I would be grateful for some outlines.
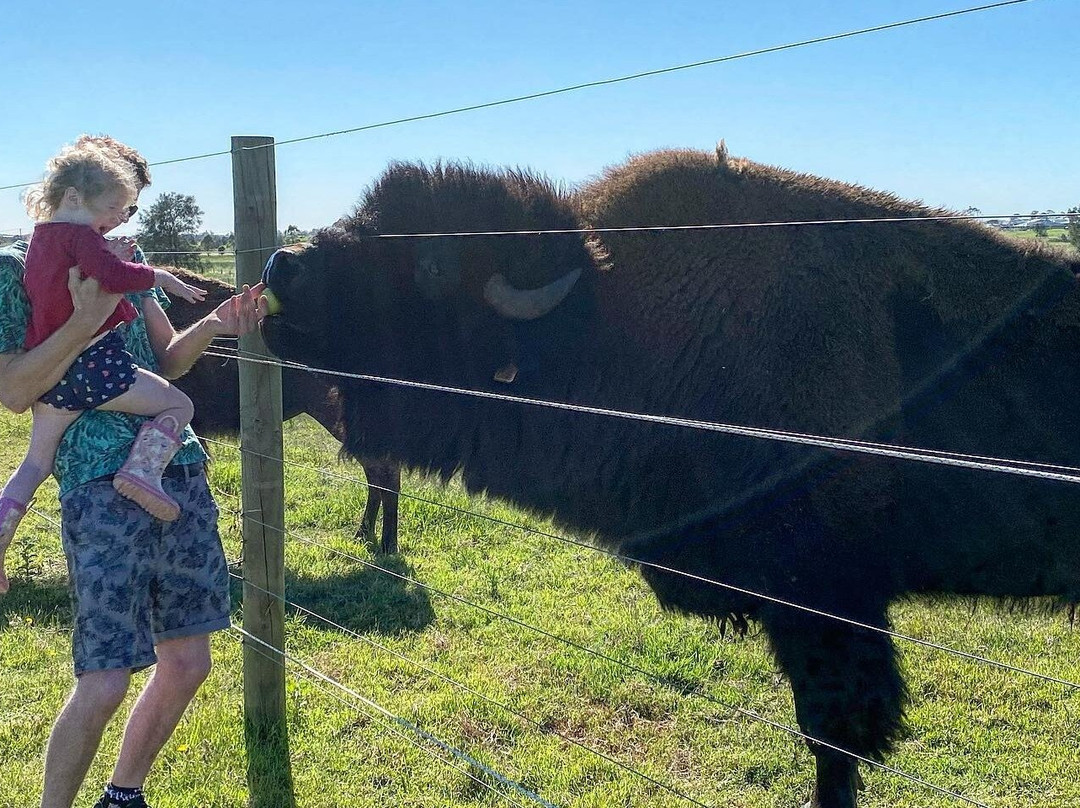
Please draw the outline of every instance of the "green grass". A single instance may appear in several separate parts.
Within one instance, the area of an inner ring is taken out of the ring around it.
[[[794,727],[795,721],[788,685],[776,675],[761,635],[723,639],[713,625],[662,613],[637,575],[604,556],[413,500],[402,499],[401,555],[383,559],[352,538],[365,495],[363,486],[292,466],[286,471],[288,530],[323,547],[288,539],[288,597],[339,624],[344,630],[295,614],[287,622],[288,652],[359,694],[564,807],[681,806],[690,804],[560,737],[579,741],[708,805],[742,808],[793,808],[808,797],[812,765],[808,752],[791,736],[738,713],[736,707]],[[1063,808],[1080,804],[1080,693],[915,646],[901,644],[914,699],[910,729],[889,764],[994,807]],[[416,738],[347,695],[290,668],[287,689],[293,787],[298,807],[500,806],[509,804],[410,742]],[[48,729],[72,682],[63,559],[54,527],[30,516],[9,555],[15,585],[0,606],[0,804],[16,807],[15,789],[39,781]],[[244,806],[247,798],[240,644],[236,635],[225,631],[214,637],[215,670],[151,773],[150,793],[157,808]],[[893,612],[899,631],[1076,682],[1080,680],[1080,638],[1065,618],[966,606],[908,604]],[[287,460],[359,478],[360,469],[335,463],[336,444],[311,421],[298,419],[286,425]],[[963,805],[890,774],[871,770],[861,804],[870,808]],[[216,445],[211,477],[223,510],[222,529],[229,558],[238,558],[239,470],[232,450]],[[493,502],[467,499],[457,485],[444,490],[412,476],[403,484],[409,493],[549,530],[551,525]],[[454,595],[652,672],[663,684],[438,593]],[[0,470],[13,469],[25,446],[29,419],[0,415]],[[91,804],[118,751],[122,723],[110,726],[78,805]],[[55,488],[39,493],[42,509],[55,518]],[[366,565],[375,563],[419,583],[393,578]],[[434,673],[468,686],[475,694],[448,683]],[[484,697],[529,717],[524,721]]]
[[[1067,232],[1066,228],[1049,228],[1046,232],[1045,236],[1039,236],[1034,229],[1024,230],[1010,230],[1002,231],[1009,235],[1021,238],[1026,238],[1030,239],[1037,238],[1041,238],[1051,242],[1067,242]]]
[[[202,274],[206,275],[235,284],[235,258],[231,253],[220,254],[212,253],[199,254],[200,264],[198,271]]]
[[[1029,240],[1037,240],[1043,244],[1052,245],[1066,254],[1077,255],[1080,251],[1068,241],[1066,228],[1053,228],[1048,230],[1046,236],[1039,236],[1034,230],[1002,231],[1007,235],[1014,238]]]

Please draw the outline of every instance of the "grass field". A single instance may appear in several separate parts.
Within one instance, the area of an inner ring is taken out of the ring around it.
[[[203,274],[233,283],[235,282],[235,260],[233,255],[228,253],[222,254],[211,253],[199,255],[202,267],[198,270]]]
[[[324,476],[317,469],[360,478],[358,467],[336,464],[336,443],[311,421],[299,418],[286,425],[287,462],[287,466],[288,598],[337,625],[294,612],[287,624],[288,652],[347,686],[349,695],[290,667],[288,705],[293,785],[298,807],[531,805],[502,787],[510,803],[435,757],[444,753],[354,698],[360,695],[563,807],[694,805],[627,769],[633,769],[705,805],[756,808],[799,806],[808,797],[812,763],[800,741],[739,711],[795,726],[788,685],[775,674],[762,637],[722,638],[714,625],[662,613],[636,574],[602,555],[415,500],[402,499],[401,555],[382,558],[351,538],[366,494],[362,485]],[[908,644],[901,644],[914,699],[907,733],[890,765],[995,808],[1064,808],[1080,805],[1080,695],[1077,691]],[[0,606],[0,807],[17,808],[16,789],[39,781],[49,726],[70,685],[70,616],[56,526],[55,489],[50,482],[38,495],[47,522],[29,515],[8,558],[15,585]],[[243,807],[247,799],[239,636],[225,631],[214,638],[215,671],[159,760],[148,785],[156,808]],[[901,604],[894,613],[898,631],[1080,683],[1080,635],[1061,614],[1045,616],[958,604]],[[871,808],[964,805],[892,774],[871,770],[861,805]],[[234,450],[216,445],[211,478],[223,511],[221,524],[229,558],[238,558],[239,471]],[[405,492],[548,530],[551,526],[495,503],[465,499],[459,488],[441,489],[408,477]],[[0,415],[0,470],[13,469],[27,441],[28,418]],[[78,806],[90,806],[118,751],[121,726],[110,727]],[[497,615],[504,615],[622,662],[607,661]]]

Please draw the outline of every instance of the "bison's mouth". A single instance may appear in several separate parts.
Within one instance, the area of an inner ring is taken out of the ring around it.
[[[325,340],[322,335],[288,321],[283,315],[273,315],[263,319],[260,328],[263,339],[270,351],[276,356],[284,360],[307,364],[319,365],[325,355]]]

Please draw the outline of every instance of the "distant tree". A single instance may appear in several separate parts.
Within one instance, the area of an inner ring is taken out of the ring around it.
[[[207,231],[202,233],[199,239],[200,248],[204,251],[208,252],[220,249],[226,243],[230,236]]]
[[[197,234],[200,229],[203,213],[196,204],[193,196],[170,192],[162,194],[139,218],[138,241],[152,263],[178,266],[196,270],[201,268],[202,262],[198,253]],[[159,253],[158,257],[151,253]]]
[[[1080,250],[1080,206],[1069,208],[1068,213],[1075,214],[1068,217],[1067,232],[1067,239],[1074,247]]]
[[[308,241],[308,234],[295,225],[290,224],[281,235],[281,243],[285,245],[295,244]]]
[[[979,208],[972,206],[965,209],[963,215],[971,217],[976,217],[981,216],[982,212]]]
[[[1031,229],[1035,231],[1036,238],[1041,239],[1047,238],[1047,217],[1037,211],[1031,211],[1032,220],[1031,221]]]

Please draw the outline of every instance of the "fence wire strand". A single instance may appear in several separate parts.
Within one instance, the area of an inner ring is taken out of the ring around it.
[[[676,426],[699,430],[899,459],[1040,478],[1080,485],[1080,468],[1004,458],[968,459],[977,456],[910,447],[733,424],[615,410],[606,408],[543,400],[416,381],[318,368],[279,359],[269,359],[245,352],[225,353],[208,350],[204,355],[213,356],[349,379],[504,402],[669,426]]]
[[[617,227],[592,227],[561,229],[547,229],[400,233],[363,235],[362,239],[422,239],[511,236],[566,235],[700,231],[716,231],[734,229],[830,226],[828,225],[922,223],[952,221],[992,221],[1010,217],[1005,215],[976,215],[945,213],[934,215],[918,216],[807,220],[794,220],[686,225],[648,225]],[[303,246],[309,242],[295,242],[288,244],[264,246],[216,253],[204,250],[158,251],[143,251],[147,255],[219,255],[234,256]],[[1069,219],[1080,218],[1080,213],[1058,213],[1052,215]]]

